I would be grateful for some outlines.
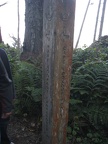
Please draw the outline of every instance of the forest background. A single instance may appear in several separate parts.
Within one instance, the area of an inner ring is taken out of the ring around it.
[[[17,29],[18,25],[17,18],[17,0],[7,0],[8,4],[1,8],[0,9],[0,24],[2,31],[2,36],[5,43],[9,43],[9,45],[12,45],[13,42],[9,35],[16,37],[17,37]],[[82,47],[85,43],[88,47],[93,41],[93,37],[95,25],[96,17],[98,6],[99,0],[91,0],[91,4],[89,7],[89,9],[86,18],[81,36],[78,47]],[[74,48],[77,40],[81,25],[84,15],[85,11],[87,6],[88,0],[82,0],[84,1],[78,0],[76,2],[76,11],[75,26],[74,43]],[[25,28],[25,1],[23,0],[19,0],[19,4],[20,20],[20,35],[21,43],[23,44]],[[106,31],[108,23],[107,17],[108,9],[108,3],[107,1],[106,6],[105,17],[103,31],[102,35],[107,35],[107,31]],[[100,13],[98,24],[98,31],[99,33],[99,28],[101,16],[101,14]],[[0,0],[0,4],[4,3],[4,0]],[[101,6],[101,10],[103,5],[103,0],[102,1]],[[96,39],[98,39],[98,32],[97,35]],[[86,34],[86,38],[85,36]]]
[[[84,48],[86,49],[77,48],[79,49],[74,49],[73,54],[72,67],[71,90],[70,96],[69,119],[67,130],[67,142],[75,144],[80,144],[78,143],[85,144],[108,144],[108,84],[108,36],[104,36],[97,41],[89,47]],[[41,114],[42,102],[42,67],[41,48],[37,56],[36,54],[36,59],[27,53],[27,57],[23,56],[24,61],[21,60],[21,53],[20,49],[12,47],[5,45],[1,43],[0,47],[4,47],[8,55],[10,62],[15,85],[16,93],[16,98],[14,103],[15,107],[14,111],[14,115],[18,117],[26,116],[27,117],[36,117],[39,121],[41,123],[42,113]],[[39,17],[40,23],[39,28],[41,29],[42,26],[40,21],[41,21],[40,17]],[[32,12],[32,10],[26,2],[27,9],[28,7]],[[42,15],[42,10],[40,11],[38,10],[39,14]],[[37,3],[39,7],[43,3]],[[25,34],[30,34],[27,30]],[[27,18],[25,18],[25,19],[27,23]],[[35,52],[34,48],[32,52]],[[33,3],[31,1],[31,6]]]

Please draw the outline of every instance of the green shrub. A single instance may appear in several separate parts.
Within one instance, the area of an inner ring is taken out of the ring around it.
[[[108,140],[107,136],[108,126],[108,65],[107,60],[108,50],[104,48],[104,49],[100,48],[98,53],[97,54],[97,49],[91,48],[90,50],[89,48],[84,50],[79,49],[74,51],[73,60],[73,70],[71,84],[71,95],[70,100],[69,119],[69,123],[68,127],[71,129],[71,133],[68,132],[68,136],[72,142],[74,144],[97,144],[95,143],[102,144],[107,144]]]
[[[41,104],[42,88],[42,83],[41,79],[42,81],[41,75],[42,77],[41,69],[40,69],[34,65],[27,62],[19,62],[18,65],[19,69],[16,72],[14,76],[15,85],[16,91],[16,96],[17,96],[15,101],[15,105],[16,109],[15,113],[28,113],[30,115],[36,114],[38,110],[41,115],[41,109],[39,110],[40,106],[41,108]],[[39,105],[39,108],[38,107]]]
[[[108,144],[108,132],[107,134],[108,128],[108,48],[98,47],[100,48],[88,48],[84,50],[80,49],[75,49],[73,55],[72,73],[71,88],[70,100],[69,113],[69,121],[67,131],[67,140],[74,144]],[[41,116],[41,111],[42,105],[41,101],[42,91],[42,77],[41,58],[36,61],[32,61],[26,62],[20,61],[20,53],[17,49],[11,48],[6,46],[5,49],[7,52],[10,62],[12,69],[16,92],[15,106],[15,110],[14,110],[16,114],[22,114],[26,113],[29,115],[36,115]]]

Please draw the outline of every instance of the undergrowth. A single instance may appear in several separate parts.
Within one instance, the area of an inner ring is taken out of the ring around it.
[[[70,99],[69,112],[69,120],[67,130],[67,141],[71,141],[72,144],[108,144],[108,48],[98,47],[100,48],[88,48],[84,50],[80,49],[75,49],[73,52],[72,76],[71,83]],[[28,62],[20,61],[20,54],[21,52],[16,49],[10,47],[4,46],[9,58],[12,70],[13,77],[15,85],[16,93],[16,98],[14,104],[15,107],[14,112],[17,115],[22,115],[26,113],[29,116],[34,116],[41,117],[42,113],[41,114],[42,108],[42,70],[41,66],[42,64],[40,59],[33,61]]]

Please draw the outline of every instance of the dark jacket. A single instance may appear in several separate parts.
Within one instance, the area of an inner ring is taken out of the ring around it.
[[[12,77],[10,66],[6,52],[2,49],[0,47],[0,114],[5,113],[11,112],[11,111],[13,107],[12,102],[15,96],[14,87]]]

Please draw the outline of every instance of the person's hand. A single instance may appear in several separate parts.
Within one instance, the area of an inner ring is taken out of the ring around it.
[[[3,119],[5,119],[9,117],[12,113],[13,112],[8,112],[10,113],[3,113],[1,117]]]

